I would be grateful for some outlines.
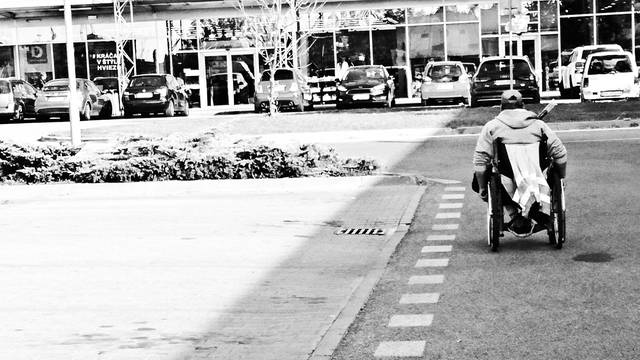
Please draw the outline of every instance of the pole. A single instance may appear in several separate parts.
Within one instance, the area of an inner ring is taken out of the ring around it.
[[[76,87],[75,56],[73,42],[72,20],[71,1],[69,0],[65,0],[64,7],[64,12],[66,36],[67,68],[68,66],[69,94],[69,112],[70,126],[71,142],[73,146],[77,146],[81,144],[80,119]]]
[[[509,17],[510,15],[509,22],[509,66],[510,72],[509,76],[510,90],[513,90],[513,45],[512,40],[513,42],[512,31],[513,24],[512,21],[513,19],[512,0],[509,0],[508,4],[509,8]]]

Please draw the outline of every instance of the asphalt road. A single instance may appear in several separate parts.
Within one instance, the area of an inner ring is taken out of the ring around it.
[[[444,185],[432,186],[422,199],[409,233],[398,247],[386,272],[332,358],[337,359],[371,359],[381,343],[391,341],[426,341],[422,356],[413,358],[436,359],[636,359],[640,356],[640,333],[637,325],[640,318],[640,284],[639,201],[637,179],[640,175],[640,131],[627,129],[559,133],[569,152],[569,166],[567,184],[567,242],[561,251],[548,246],[546,234],[540,233],[528,239],[519,239],[506,234],[498,253],[490,253],[485,236],[485,206],[470,189],[471,157],[476,137],[439,137],[422,144],[395,166],[394,172],[418,174],[427,177],[459,180],[466,188],[458,231],[451,231],[457,238],[453,241],[425,241],[432,231],[432,225],[442,221],[434,219],[444,192]],[[392,316],[433,313],[433,322],[428,326],[389,326]],[[434,292],[440,294],[437,304],[399,304],[403,294]],[[410,276],[444,274],[444,283],[435,285],[409,285]],[[415,268],[419,258],[450,258],[447,268]],[[452,252],[444,254],[420,254],[424,245],[452,245]]]

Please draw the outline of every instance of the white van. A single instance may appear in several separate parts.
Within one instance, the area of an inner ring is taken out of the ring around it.
[[[599,100],[640,98],[640,87],[638,77],[638,70],[633,55],[629,52],[617,52],[604,52],[594,53],[588,56],[585,64],[585,68],[582,79],[580,97],[582,102],[587,102]]]

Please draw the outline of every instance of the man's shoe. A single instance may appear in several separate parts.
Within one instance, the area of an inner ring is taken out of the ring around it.
[[[508,223],[508,230],[517,235],[526,235],[531,233],[533,227],[531,220],[524,217],[520,214],[518,214]]]

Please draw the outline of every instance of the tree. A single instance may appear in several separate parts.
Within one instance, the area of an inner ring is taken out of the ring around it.
[[[252,40],[270,75],[269,100],[269,115],[274,115],[277,111],[275,81],[275,70],[282,68],[292,68],[299,73],[298,55],[299,51],[306,51],[308,39],[311,33],[309,30],[301,30],[300,23],[300,18],[308,18],[313,14],[317,14],[324,3],[317,0],[236,0],[236,7],[241,13],[244,20],[243,27],[247,37]],[[256,76],[257,82],[260,76]]]

